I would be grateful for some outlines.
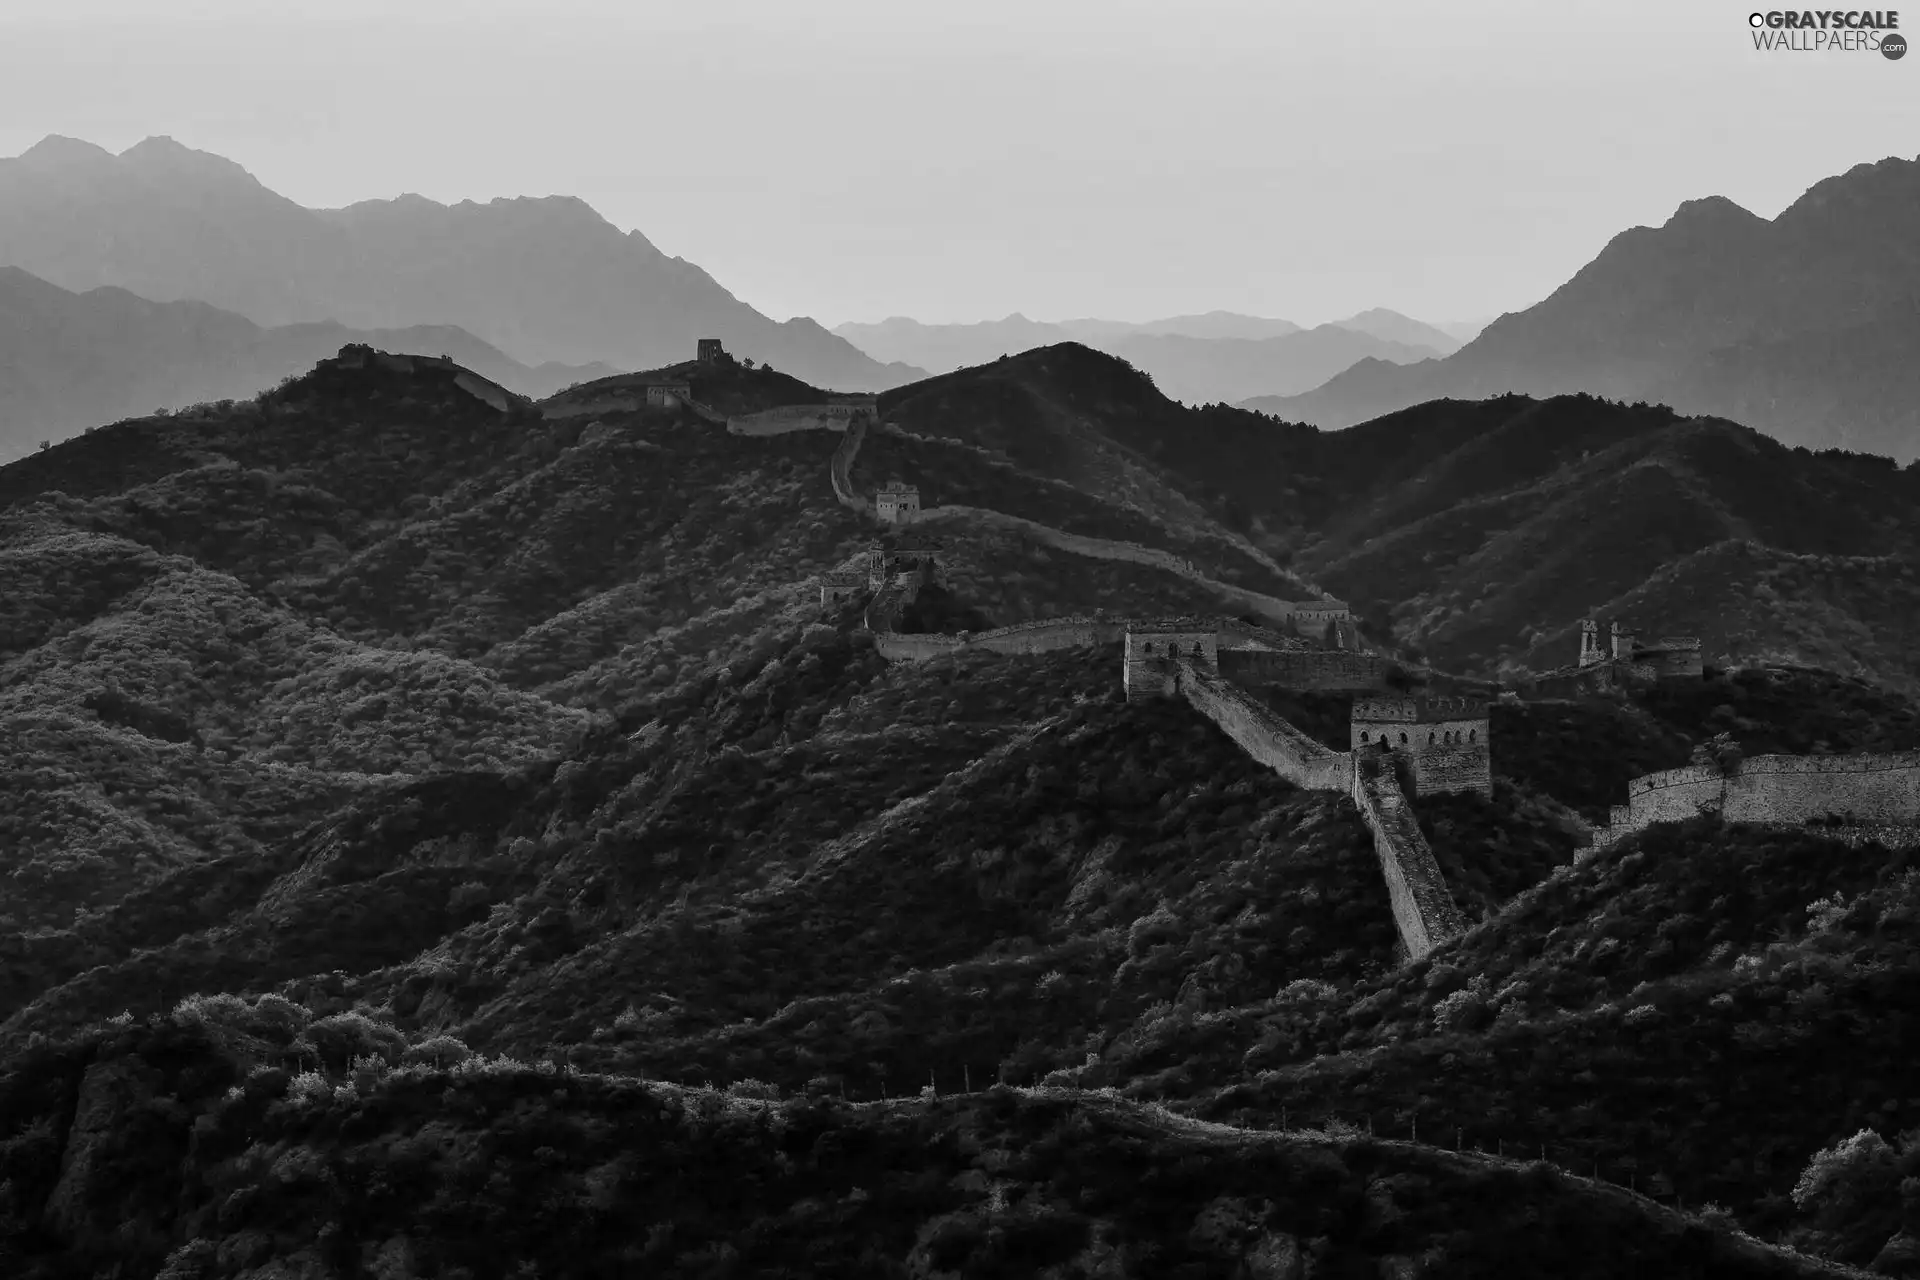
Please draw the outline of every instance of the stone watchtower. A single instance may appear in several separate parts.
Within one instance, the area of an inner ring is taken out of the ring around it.
[[[874,499],[874,511],[876,518],[885,523],[894,524],[911,524],[920,514],[920,495],[916,486],[901,483],[895,480],[877,490]]]
[[[1217,631],[1196,621],[1180,620],[1161,624],[1140,624],[1129,627],[1125,635],[1123,683],[1129,702],[1159,696],[1172,696],[1178,692],[1176,678],[1179,661],[1184,657],[1209,674],[1219,674]]]
[[[1351,749],[1357,754],[1376,746],[1409,761],[1417,795],[1471,790],[1490,797],[1489,705],[1486,700],[1454,697],[1362,698],[1354,702],[1350,721]]]
[[[1637,646],[1636,633],[1632,627],[1624,627],[1616,620],[1611,625],[1611,657],[1617,661],[1627,661],[1632,659]]]
[[[715,338],[702,338],[697,340],[697,362],[702,365],[714,365],[722,362],[726,356],[721,339]]]
[[[1599,664],[1605,660],[1605,654],[1600,645],[1599,628],[1596,620],[1589,618],[1581,621],[1579,665],[1583,667]]]

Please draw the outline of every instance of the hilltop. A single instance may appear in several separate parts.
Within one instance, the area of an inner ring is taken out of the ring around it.
[[[1659,228],[1635,227],[1615,236],[1592,261],[1537,306],[1499,318],[1463,349],[1441,361],[1413,367],[1363,360],[1308,394],[1252,399],[1248,407],[1337,429],[1436,398],[1579,393],[1667,403],[1685,413],[1729,417],[1793,445],[1891,455],[1904,464],[1920,452],[1914,365],[1900,353],[1912,350],[1920,264],[1904,231],[1920,210],[1920,160],[1889,158],[1819,182],[1772,220],[1763,219],[1721,197],[1689,201]]]
[[[106,422],[223,399],[251,398],[351,343],[453,359],[521,395],[541,397],[568,385],[612,374],[608,366],[523,365],[459,328],[446,325],[364,332],[326,321],[263,328],[239,315],[195,301],[156,303],[111,286],[72,294],[16,268],[0,267],[0,444],[0,458],[15,458],[42,442],[58,440]]]
[[[1125,359],[1148,373],[1169,396],[1195,404],[1304,392],[1364,358],[1404,363],[1431,359],[1455,350],[1459,343],[1438,330],[1381,308],[1340,322],[1304,329],[1292,323],[1220,312],[1141,323],[1088,320],[1037,322],[1015,313],[1002,320],[967,324],[925,325],[901,316],[875,324],[844,324],[833,330],[877,358],[906,362],[939,374],[1041,347],[1074,341]]]

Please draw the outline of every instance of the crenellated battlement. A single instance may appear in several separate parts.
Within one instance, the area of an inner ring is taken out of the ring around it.
[[[1487,699],[1441,696],[1428,697],[1364,698],[1355,700],[1352,715],[1355,722],[1436,723],[1470,720],[1484,720],[1488,717],[1490,703]]]

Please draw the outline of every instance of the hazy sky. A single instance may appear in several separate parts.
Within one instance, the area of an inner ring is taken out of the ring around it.
[[[927,321],[1095,316],[1130,319],[1223,308],[1317,323],[1377,305],[1440,321],[1517,309],[1537,301],[1628,225],[1663,222],[1680,200],[1719,193],[1770,217],[1816,180],[1864,161],[1920,152],[1920,55],[1756,53],[1746,23],[1752,0],[1474,0],[1304,4],[1277,0],[445,0],[0,0],[0,154],[16,154],[49,132],[83,137],[117,151],[153,133],[237,160],[269,186],[309,206],[416,192],[444,201],[565,192],[706,269],[740,297],[777,318],[807,313],[829,324],[905,313]],[[1920,3],[1902,30],[1920,33]]]

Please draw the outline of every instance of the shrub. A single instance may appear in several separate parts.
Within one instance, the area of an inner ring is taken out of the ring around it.
[[[1791,1193],[1794,1204],[1804,1210],[1830,1201],[1838,1202],[1869,1194],[1894,1177],[1897,1171],[1895,1152],[1877,1132],[1863,1128],[1853,1136],[1815,1153],[1806,1166]]]
[[[406,1047],[405,1035],[392,1026],[377,1022],[360,1012],[354,1011],[317,1019],[305,1031],[324,1065],[335,1070],[345,1070],[356,1057],[374,1056],[390,1063],[399,1060]]]
[[[401,1062],[405,1065],[425,1065],[440,1069],[449,1069],[469,1059],[473,1053],[460,1039],[442,1034],[405,1049],[401,1055]]]

